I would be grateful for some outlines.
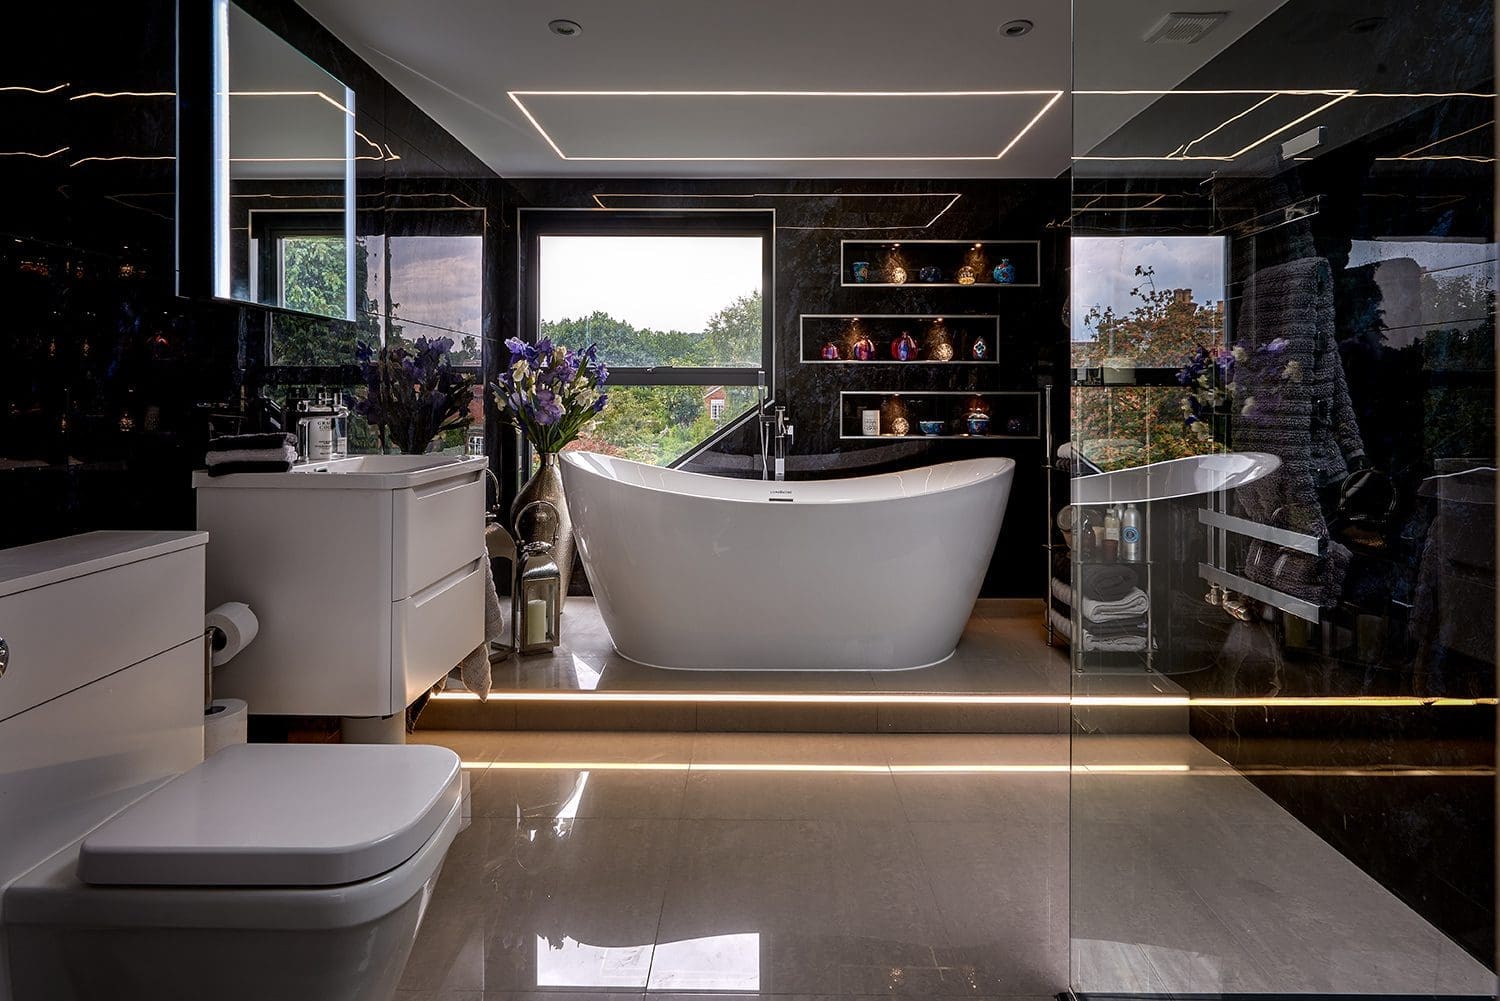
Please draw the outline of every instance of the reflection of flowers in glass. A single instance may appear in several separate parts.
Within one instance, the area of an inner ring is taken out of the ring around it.
[[[473,398],[474,378],[454,371],[448,357],[453,344],[451,337],[418,338],[408,347],[404,343],[377,349],[361,341],[356,347],[356,354],[366,386],[366,395],[355,404],[355,411],[376,427],[382,451],[394,446],[408,454],[420,454],[439,433],[466,427],[470,422],[469,406]]]
[[[1229,419],[1232,415],[1248,416],[1256,410],[1257,401],[1253,394],[1240,392],[1238,373],[1246,364],[1257,372],[1269,374],[1286,382],[1299,383],[1305,375],[1302,364],[1297,358],[1281,362],[1291,344],[1287,339],[1279,337],[1248,352],[1244,347],[1199,347],[1177,374],[1177,382],[1188,391],[1182,402],[1185,428],[1208,433],[1217,441],[1227,443]]]

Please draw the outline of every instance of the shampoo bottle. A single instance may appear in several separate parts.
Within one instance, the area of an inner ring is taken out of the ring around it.
[[[1141,512],[1135,504],[1131,503],[1125,509],[1121,517],[1120,533],[1120,549],[1121,559],[1126,562],[1140,562],[1143,558],[1144,543]]]
[[[1118,508],[1114,506],[1109,506],[1106,512],[1104,523],[1104,540],[1102,556],[1105,561],[1115,561],[1119,557],[1120,537],[1120,518]]]

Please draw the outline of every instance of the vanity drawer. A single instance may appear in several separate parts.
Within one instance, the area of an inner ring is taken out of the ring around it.
[[[9,666],[0,680],[0,721],[85,685],[120,668],[142,661],[203,634],[204,548],[200,546],[48,584],[0,598],[0,633],[9,648]]]
[[[392,603],[392,712],[400,711],[444,676],[484,640],[484,569],[482,560],[475,559],[410,597]]]
[[[472,561],[484,550],[484,485],[481,473],[477,470],[463,477],[393,491],[393,543],[392,601],[405,599]]]

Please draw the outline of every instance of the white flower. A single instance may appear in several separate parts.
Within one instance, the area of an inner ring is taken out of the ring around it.
[[[1247,396],[1241,410],[1242,415],[1250,415],[1256,399],[1252,396]]]
[[[1287,379],[1293,382],[1300,382],[1303,375],[1302,365],[1300,360],[1289,361],[1283,372],[1283,376]]]
[[[511,371],[512,377],[518,382],[524,380],[528,375],[530,371],[528,363],[525,358],[521,358],[512,364]]]

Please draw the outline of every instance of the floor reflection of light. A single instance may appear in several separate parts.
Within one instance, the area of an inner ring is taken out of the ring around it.
[[[582,777],[555,819],[570,820],[575,817],[589,772],[661,772],[935,775],[1034,774],[1139,775],[1208,777],[1245,776],[1452,777],[1495,777],[1496,768],[1488,766],[1440,766],[1430,767],[1391,765],[1345,766],[1341,767],[1252,765],[1241,766],[1176,763],[935,763],[931,764],[795,763],[762,762],[726,763],[703,763],[664,761],[642,762],[520,761],[464,761],[463,768],[523,771],[579,771]]]
[[[646,945],[611,947],[588,945],[565,935],[556,946],[543,936],[537,936],[536,986],[541,987],[585,988],[627,988],[657,990],[759,991],[760,954],[758,933],[742,933],[698,938],[654,945]]]
[[[575,675],[576,685],[579,690],[590,691],[596,690],[601,678],[601,672],[591,666],[576,654],[572,654],[573,669]]]
[[[652,946],[606,947],[592,946],[565,936],[556,947],[543,936],[537,936],[536,982],[539,987],[603,988],[644,988],[651,965]]]
[[[1451,708],[1496,706],[1500,700],[1494,697],[1466,698],[1415,696],[1301,696],[1245,697],[1147,695],[1053,695],[886,693],[777,693],[653,691],[594,691],[585,696],[573,691],[492,691],[490,702],[559,702],[582,698],[600,702],[662,703],[826,704],[959,705],[1045,705],[1132,708],[1211,707],[1292,708]],[[472,692],[446,691],[432,695],[434,701],[479,701]]]
[[[713,936],[656,944],[647,990],[663,990],[760,991],[760,965],[759,936],[756,932]]]

